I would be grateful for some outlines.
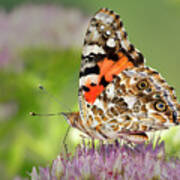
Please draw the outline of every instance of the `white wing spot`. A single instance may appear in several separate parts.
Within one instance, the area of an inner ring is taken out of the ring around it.
[[[108,98],[113,98],[115,94],[115,89],[114,84],[109,84],[106,89],[106,93]]]
[[[98,75],[94,74],[89,74],[91,75],[84,76],[80,78],[80,86],[81,86],[85,85],[87,81],[91,81],[89,82],[96,84],[98,83]]]
[[[111,38],[107,40],[106,45],[109,47],[114,48],[116,45],[115,40],[112,38]]]
[[[132,96],[125,96],[124,99],[127,104],[128,104],[128,108],[131,109],[132,109],[137,100],[137,98]]]
[[[107,30],[106,33],[106,35],[110,36],[111,35],[111,31]]]
[[[90,45],[84,46],[83,50],[83,54],[84,56],[88,56],[90,53],[99,54],[105,54],[105,52],[102,47],[99,46],[95,44],[96,45]]]
[[[109,15],[102,12],[101,12],[97,14],[96,14],[95,18],[102,21],[106,24],[111,24],[113,21],[114,20],[112,16],[109,16]]]
[[[102,24],[100,27],[101,30],[104,30],[105,28],[104,24],[103,26]]]

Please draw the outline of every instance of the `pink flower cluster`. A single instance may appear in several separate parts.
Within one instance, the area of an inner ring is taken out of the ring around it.
[[[171,159],[167,160],[164,147],[164,142],[159,143],[158,140],[154,149],[152,143],[146,144],[148,145],[142,144],[138,145],[133,148],[126,145],[120,145],[119,143],[113,144],[102,144],[97,148],[92,147],[85,145],[78,147],[74,156],[69,160],[68,160],[62,156],[58,156],[56,160],[54,160],[51,168],[44,168],[40,167],[38,173],[34,167],[31,174],[31,179],[36,180],[59,180],[57,179],[66,180],[76,180],[74,179],[82,180],[86,179],[101,180],[110,180],[150,180],[154,179],[161,180],[159,179],[168,180],[178,180],[180,176],[180,159]]]

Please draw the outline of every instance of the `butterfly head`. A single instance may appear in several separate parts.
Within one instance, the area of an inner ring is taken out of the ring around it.
[[[65,113],[63,112],[61,113],[72,127],[77,127],[77,124],[80,122],[78,122],[80,118],[79,113],[80,112],[73,112]]]

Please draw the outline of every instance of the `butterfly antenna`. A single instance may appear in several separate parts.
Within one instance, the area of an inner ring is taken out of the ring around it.
[[[62,105],[66,108],[67,108],[69,112],[73,112],[72,111],[66,104],[64,104],[61,102],[54,96],[47,91],[44,87],[45,86],[39,85],[38,88],[50,98],[57,102],[58,104]]]
[[[45,86],[39,85],[38,88],[49,97],[55,101],[59,104],[64,106],[65,107],[70,111],[68,112],[72,112],[70,108],[66,105],[59,101],[57,98],[50,94],[49,93],[44,87]],[[69,159],[68,152],[68,147],[66,142],[69,132],[71,128],[71,126],[68,126],[67,130],[66,131],[65,135],[63,139],[63,144],[66,154],[67,159]],[[63,115],[64,117],[65,113],[62,112],[58,113],[52,113],[42,114],[34,112],[30,112],[30,114],[29,112],[30,116],[56,116]]]
[[[43,114],[32,112],[30,112],[29,115],[32,116],[58,116],[63,114],[61,113],[51,113]]]
[[[49,93],[44,87],[45,86],[39,85],[38,88],[50,98],[57,102],[58,104],[62,105],[67,108],[70,113],[71,111],[71,109],[66,105],[59,101],[57,98],[50,94]],[[32,116],[57,116],[64,115],[60,112],[61,113],[52,113],[42,114],[34,112],[30,112],[29,115]]]

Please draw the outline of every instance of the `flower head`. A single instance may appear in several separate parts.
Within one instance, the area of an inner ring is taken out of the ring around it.
[[[159,141],[155,144],[155,148],[153,148],[153,144],[152,142],[146,145],[142,144],[137,145],[133,148],[126,145],[120,145],[119,143],[113,144],[102,144],[97,148],[91,147],[88,145],[79,146],[76,151],[75,155],[68,160],[62,156],[58,156],[56,160],[54,160],[51,168],[39,168],[39,174],[34,167],[30,177],[35,180],[43,180],[50,179],[54,180],[59,179],[66,179],[70,180],[79,179],[92,179],[96,180],[107,179],[126,179],[139,180],[162,179],[178,179],[180,176],[180,160],[176,159],[171,159],[167,160],[164,147],[164,142],[159,143]]]

